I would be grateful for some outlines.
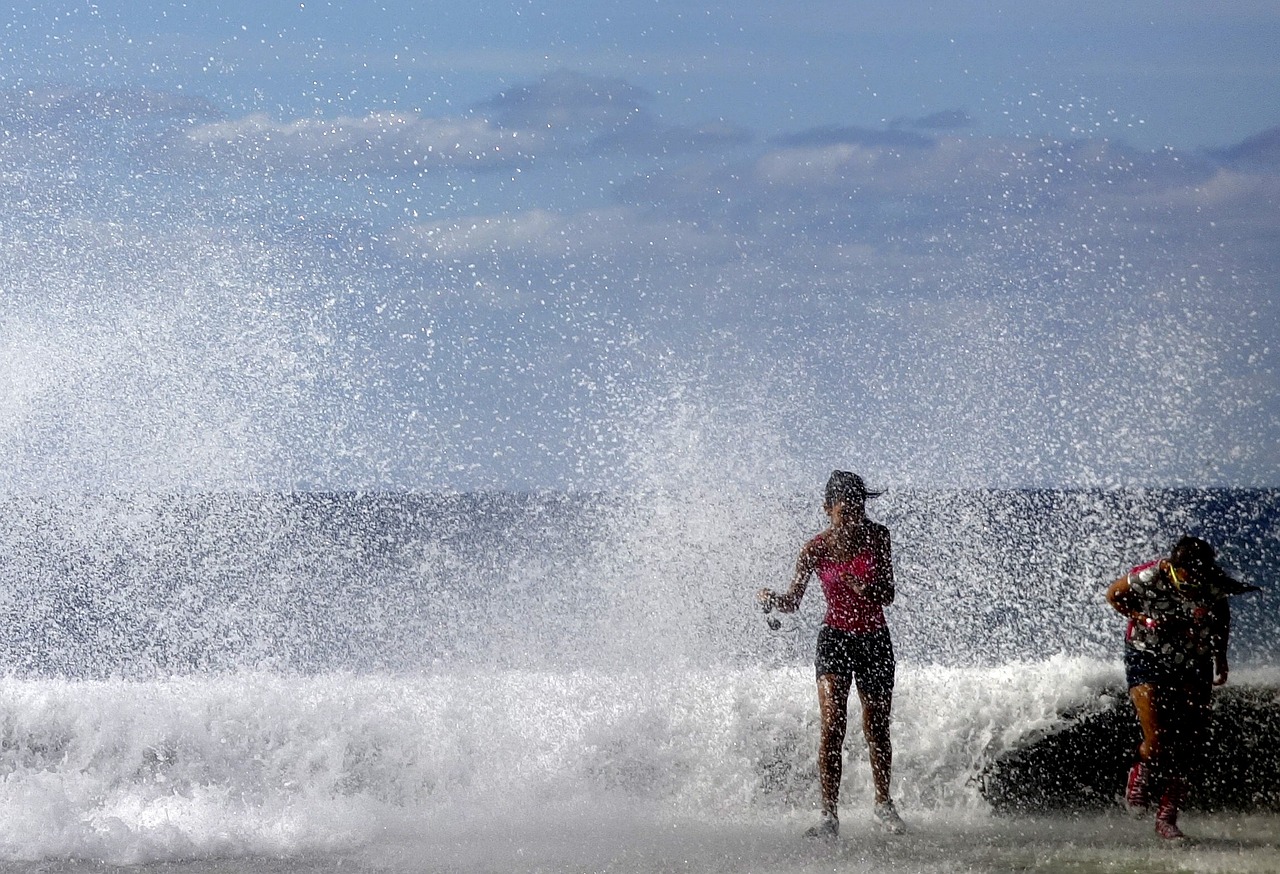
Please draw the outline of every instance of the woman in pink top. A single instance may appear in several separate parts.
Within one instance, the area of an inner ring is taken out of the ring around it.
[[[811,576],[816,573],[822,585],[827,608],[818,639],[815,663],[821,724],[818,762],[822,797],[821,822],[806,833],[815,836],[835,836],[838,832],[838,803],[849,694],[855,684],[858,691],[875,792],[874,819],[892,834],[906,831],[889,795],[891,768],[890,714],[896,661],[883,609],[893,602],[895,593],[890,536],[887,528],[866,518],[866,501],[883,493],[869,491],[858,474],[835,470],[827,482],[823,507],[832,524],[805,544],[800,553],[790,588],[784,595],[765,588],[757,595],[765,611],[794,612],[799,608]]]

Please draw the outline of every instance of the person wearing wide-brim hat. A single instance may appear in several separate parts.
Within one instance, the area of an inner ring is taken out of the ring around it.
[[[869,490],[860,475],[837,469],[827,481],[823,505],[831,526],[803,544],[789,590],[784,595],[769,589],[760,590],[757,598],[766,611],[793,612],[799,608],[811,576],[816,573],[823,587],[827,609],[818,638],[815,662],[821,722],[818,762],[822,801],[821,820],[806,833],[812,836],[835,836],[839,829],[838,806],[849,693],[855,684],[862,707],[863,731],[867,743],[875,793],[873,816],[878,825],[895,834],[906,830],[890,797],[891,763],[890,717],[895,673],[895,657],[883,608],[894,602],[895,590],[889,529],[866,517],[866,502],[884,492]]]

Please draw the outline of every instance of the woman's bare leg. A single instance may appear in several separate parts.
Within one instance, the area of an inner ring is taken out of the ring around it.
[[[833,674],[824,674],[819,676],[817,681],[821,723],[818,761],[823,813],[833,818],[837,818],[840,784],[842,776],[842,752],[847,726],[847,714],[848,698],[852,684],[852,678]]]
[[[883,804],[890,800],[890,789],[892,766],[892,747],[890,733],[891,695],[871,697],[859,692],[862,709],[863,731],[867,743],[876,803]]]
[[[1155,688],[1150,683],[1129,688],[1130,695],[1143,735],[1143,739],[1139,747],[1139,757],[1143,762],[1152,763],[1159,757],[1163,740],[1158,700]]]

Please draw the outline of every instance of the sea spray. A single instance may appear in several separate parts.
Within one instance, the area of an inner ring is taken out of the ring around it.
[[[350,850],[377,839],[386,827],[497,818],[515,831],[546,816],[572,821],[593,810],[628,811],[669,821],[748,822],[807,814],[816,809],[816,718],[810,668],[607,672],[458,671],[407,675],[330,673],[308,677],[250,673],[150,680],[6,680],[0,683],[0,812],[7,824],[0,849],[11,860],[87,855],[115,862],[252,854],[289,855]],[[895,701],[895,794],[908,819],[984,817],[988,808],[979,780],[990,763],[1070,724],[1070,714],[1099,710],[1118,694],[1122,672],[1114,662],[1056,658],[1044,662],[983,668],[903,667]],[[872,803],[864,748],[849,743],[842,804],[852,822]],[[1276,683],[1272,673],[1242,672],[1244,684]]]
[[[3,682],[0,810],[9,824],[2,850],[12,859],[91,854],[103,858],[315,851],[368,841],[381,823],[483,810],[518,821],[531,809],[575,811],[597,805],[622,805],[687,818],[738,819],[808,810],[817,803],[813,761],[816,726],[809,669],[789,668],[676,673],[575,671],[566,673],[463,671],[409,675],[326,674],[309,677],[249,674],[146,680],[63,681],[10,679]],[[973,779],[984,760],[1054,722],[1064,709],[1089,701],[1117,682],[1117,665],[1057,659],[1045,664],[982,669],[903,669],[894,724],[898,794],[907,812],[983,810]],[[852,811],[871,804],[865,755],[851,743],[844,801]]]

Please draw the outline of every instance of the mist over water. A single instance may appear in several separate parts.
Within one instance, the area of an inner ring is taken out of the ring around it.
[[[331,331],[325,312],[295,286],[283,288],[267,254],[251,240],[184,227],[162,237],[135,224],[76,221],[54,228],[24,226],[10,218],[6,225],[12,236],[3,271],[5,303],[0,322],[6,390],[0,440],[7,460],[0,481],[8,494],[184,491],[255,487],[260,481],[294,481],[303,445],[317,446],[323,420],[333,418],[332,399],[318,383],[327,365],[325,338]]]
[[[1277,563],[1274,492],[1207,490],[1230,457],[1261,451],[1234,433],[1226,457],[1202,457],[1206,480],[1177,490],[1117,486],[1125,465],[1154,468],[1200,447],[1176,423],[1215,420],[1213,405],[1247,405],[1249,385],[1214,381],[1219,303],[1155,297],[1114,319],[1140,326],[1119,370],[1098,359],[1034,403],[1026,402],[1078,353],[1052,341],[1054,323],[985,303],[1000,280],[980,270],[941,283],[928,306],[821,286],[791,303],[755,304],[737,330],[706,331],[680,355],[676,346],[696,336],[675,318],[714,299],[654,311],[673,335],[644,337],[638,312],[623,316],[597,278],[526,321],[505,304],[482,311],[430,286],[407,290],[408,275],[358,256],[291,241],[276,224],[215,233],[191,219],[164,227],[133,204],[112,220],[53,223],[26,208],[9,210],[0,371],[7,387],[0,427],[6,512],[0,533],[8,633],[0,640],[10,671],[67,676],[151,676],[240,670],[413,670],[436,665],[656,668],[803,661],[822,606],[817,592],[782,634],[765,635],[751,595],[761,587],[785,588],[799,544],[823,526],[817,489],[831,467],[855,468],[889,491],[871,510],[893,532],[901,597],[892,614],[900,657],[922,664],[997,664],[1052,655],[1114,656],[1117,623],[1099,596],[1110,579],[1192,530],[1219,544],[1226,562],[1264,586]],[[1131,379],[1155,384],[1093,421],[1059,431],[1044,418],[1085,391],[1128,394]],[[1260,597],[1241,601],[1237,647],[1246,659],[1269,662]],[[560,488],[410,489],[407,481],[478,482],[504,468],[516,483],[559,472]],[[1098,273],[1067,282],[1055,267],[1054,282],[1028,297],[1061,316]],[[1041,456],[1048,470],[1077,474],[1074,489],[993,490],[1035,473]],[[1090,320],[1117,292],[1104,286],[1076,312]],[[533,363],[553,313],[563,322],[541,362]],[[1093,445],[1100,463],[1078,466]]]
[[[0,650],[9,673],[40,676],[145,678],[254,670],[297,672],[505,669],[708,670],[718,667],[807,664],[823,604],[818,590],[778,633],[767,631],[753,599],[759,587],[785,588],[799,545],[821,525],[813,499],[789,494],[736,494],[721,492],[616,496],[482,494],[451,496],[340,493],[68,496],[6,499],[0,562],[7,580],[0,603]],[[899,659],[912,664],[990,666],[1063,656],[1115,659],[1122,625],[1101,597],[1107,584],[1134,564],[1159,555],[1185,530],[1222,542],[1222,558],[1244,578],[1267,586],[1277,567],[1274,531],[1280,514],[1276,492],[892,491],[871,505],[895,535],[899,598],[890,611]],[[1239,664],[1274,664],[1275,615],[1265,592],[1236,599],[1233,654]]]

